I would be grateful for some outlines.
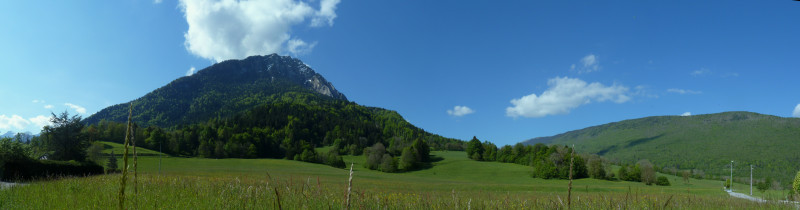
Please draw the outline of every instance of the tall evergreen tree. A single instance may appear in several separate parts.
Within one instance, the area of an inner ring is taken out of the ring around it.
[[[416,158],[418,162],[428,162],[430,159],[430,148],[427,143],[423,140],[419,139],[416,139],[412,144],[412,149],[414,149],[416,154],[417,158]]]
[[[467,144],[467,154],[469,158],[476,160],[482,160],[483,149],[484,149],[482,144],[474,135],[472,139]]]
[[[52,116],[50,120],[52,124],[44,127],[41,134],[46,150],[51,153],[47,158],[54,160],[71,160],[84,161],[86,158],[86,150],[89,145],[84,133],[81,132],[85,125],[81,121],[81,117],[77,115],[70,117],[68,112],[66,111],[58,115],[51,112]]]
[[[113,151],[112,151],[108,159],[107,167],[108,171],[116,171],[118,167],[117,162],[117,160]]]

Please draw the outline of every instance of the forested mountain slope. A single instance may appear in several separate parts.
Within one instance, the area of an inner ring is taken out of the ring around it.
[[[730,173],[729,162],[734,159],[734,176],[749,176],[749,164],[755,165],[754,176],[758,178],[769,176],[783,180],[785,184],[800,167],[800,118],[786,118],[749,112],[726,112],[722,113],[688,116],[659,116],[628,120],[580,129],[549,137],[536,138],[524,141],[525,145],[539,143],[569,145],[575,144],[577,151],[583,153],[595,153],[610,159],[630,164],[641,159],[648,159],[658,166],[665,167],[676,167],[682,169],[697,169],[704,170],[706,174],[723,175]]]
[[[266,56],[253,56],[243,60],[232,60],[219,63],[200,71],[192,76],[180,78],[134,101],[107,107],[83,121],[89,125],[85,131],[91,141],[101,140],[121,143],[124,138],[129,103],[133,103],[133,122],[139,125],[134,138],[139,140],[138,145],[176,155],[221,158],[286,158],[314,162],[326,162],[327,154],[316,154],[315,147],[333,146],[338,154],[360,155],[366,148],[379,142],[385,145],[391,154],[399,156],[401,151],[417,140],[425,141],[434,150],[463,150],[463,141],[429,133],[409,123],[396,112],[376,107],[368,107],[349,101],[326,80],[301,61],[287,56],[273,55]]]

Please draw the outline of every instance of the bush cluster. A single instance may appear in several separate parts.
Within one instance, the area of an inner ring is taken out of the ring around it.
[[[549,147],[541,143],[534,145],[523,145],[519,143],[513,146],[506,145],[499,149],[489,141],[482,142],[475,137],[467,143],[466,151],[468,158],[479,161],[494,161],[510,163],[514,163],[534,167],[533,177],[548,179],[554,178],[563,179],[569,179],[570,159],[573,157],[571,148],[564,146],[553,145]],[[573,178],[584,178],[589,177],[586,165],[586,161],[580,156],[576,154],[574,157]]]
[[[642,182],[647,185],[651,185],[657,182],[656,177],[655,170],[653,164],[646,160],[640,160],[633,166],[629,166],[627,165],[623,166],[618,170],[617,175],[620,180],[627,181]]]
[[[363,150],[366,158],[365,167],[372,170],[377,170],[385,172],[411,171],[422,168],[425,164],[430,162],[430,148],[426,142],[420,139],[416,139],[411,145],[405,146],[392,145],[388,150],[383,144],[379,142]]]
[[[0,180],[9,181],[16,181],[33,180],[45,178],[67,176],[84,176],[100,174],[104,173],[103,167],[93,162],[62,161],[46,160],[19,159],[17,160],[6,160],[3,166],[4,171]]]

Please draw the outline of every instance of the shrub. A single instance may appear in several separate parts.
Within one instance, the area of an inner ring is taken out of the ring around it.
[[[643,182],[647,185],[650,185],[656,182],[656,175],[654,169],[653,164],[647,160],[640,160],[641,161],[638,161],[636,167],[640,170],[641,182]]]
[[[769,186],[770,185],[766,182],[761,181],[763,182],[758,182],[756,185],[757,190],[763,193],[767,190],[768,190]]]
[[[606,175],[605,179],[608,180],[612,181],[617,180],[617,178],[613,172],[612,171],[608,171],[607,173],[606,171]]]
[[[411,147],[406,147],[402,152],[400,159],[400,164],[403,170],[409,171],[415,169],[416,169],[418,160],[416,160],[416,156],[415,151],[410,148]]]
[[[378,170],[380,166],[379,166],[383,157],[386,152],[385,146],[381,143],[379,142],[370,147],[364,149],[364,153],[366,157],[365,167],[372,170]]]
[[[397,164],[395,160],[388,154],[384,154],[381,161],[380,170],[384,172],[389,172],[389,173],[398,171],[397,170]]]
[[[325,159],[324,159],[323,163],[330,166],[338,168],[345,168],[346,166],[345,162],[344,162],[342,157],[338,154],[337,150],[330,150],[327,154]]]
[[[794,179],[794,180],[792,184],[792,189],[795,193],[796,195],[799,191],[800,193],[800,172],[798,172]]]
[[[630,181],[626,179],[629,177],[628,176],[627,166],[622,165],[618,170],[617,175],[617,176],[620,180],[625,181]]]
[[[590,157],[588,161],[588,173],[591,178],[600,179],[606,179],[606,174],[605,167],[602,160],[598,157]]]
[[[639,164],[637,164],[630,170],[629,171],[627,175],[626,181],[630,181],[641,182],[642,175],[641,168]]]
[[[103,167],[93,162],[62,161],[46,160],[29,160],[14,160],[6,161],[4,165],[5,171],[0,180],[12,181],[23,180],[32,180],[50,177],[69,176],[82,176],[100,174],[104,173]]]
[[[772,181],[773,180],[769,177],[767,177],[764,181],[760,182],[759,181],[756,185],[757,189],[763,193],[764,192],[769,189],[770,185],[770,184]]]
[[[534,167],[535,168],[534,172],[533,177],[545,179],[558,178],[559,175],[557,169],[554,165],[549,162],[543,160],[538,162],[537,162]]]
[[[670,183],[667,177],[663,176],[658,176],[657,180],[656,180],[655,184],[659,186],[670,186]]]
[[[88,160],[93,161],[99,164],[102,164],[103,160],[102,155],[103,157],[102,151],[104,148],[104,144],[99,142],[94,142],[92,143],[91,143],[88,149],[87,156]]]
[[[482,157],[480,153],[473,153],[473,154],[470,158],[474,160],[480,160],[478,161],[482,160],[481,156]]]

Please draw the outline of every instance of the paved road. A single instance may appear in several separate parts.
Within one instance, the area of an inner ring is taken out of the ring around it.
[[[16,183],[0,182],[0,190],[2,190],[12,187],[17,186],[21,186],[25,184],[22,184]]]
[[[745,199],[750,200],[756,202],[763,203],[768,202],[770,201],[766,200],[760,198],[754,197],[741,193],[732,192],[728,191],[729,195],[730,195],[733,197]],[[796,201],[778,200],[776,201],[772,201],[774,202],[787,203],[791,204],[800,205],[800,202]]]
[[[730,195],[733,197],[735,197],[750,200],[755,202],[764,203],[768,201],[760,198],[750,196],[742,193],[732,192],[728,191],[729,195]]]

